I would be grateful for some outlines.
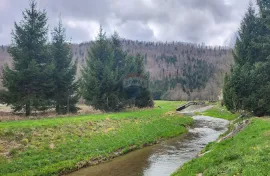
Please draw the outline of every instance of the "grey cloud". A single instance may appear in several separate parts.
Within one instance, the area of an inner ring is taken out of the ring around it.
[[[52,16],[59,15],[60,12],[63,16],[63,17],[67,17],[77,19],[83,19],[83,20],[87,19],[102,20],[109,16],[110,10],[110,3],[113,1],[107,0],[40,0],[40,4],[47,9],[48,13],[51,13]]]
[[[87,41],[92,39],[91,38],[90,39],[89,34],[87,30],[80,28],[76,28],[66,27],[66,34],[67,40],[69,40],[74,43],[79,43],[83,41]]]
[[[109,34],[116,29],[122,37],[136,40],[171,41],[204,42],[208,44],[222,44],[230,37],[229,34],[234,34],[246,10],[249,0],[158,0],[70,0],[37,0],[40,8],[45,8],[48,14],[50,27],[55,26],[60,13],[63,20],[75,23],[93,23],[102,24]],[[5,31],[13,27],[13,22],[21,19],[21,11],[28,6],[29,0],[0,0],[0,3],[5,1],[6,7],[0,6],[0,19],[3,29],[0,33],[0,42],[4,44],[10,43],[10,37],[1,37],[4,36],[11,36]],[[92,25],[75,25],[75,27],[67,26],[67,37],[72,39],[75,42],[81,42],[94,39],[92,34],[88,31],[95,30]],[[219,40],[214,39],[219,38]]]
[[[154,35],[153,30],[150,29],[147,25],[142,23],[138,21],[129,21],[125,23],[124,23],[117,28],[119,33],[123,36],[121,37],[129,38],[135,40],[144,40],[149,41],[154,40]]]
[[[183,1],[186,6],[191,9],[195,7],[199,10],[202,11],[208,12],[212,15],[216,22],[223,22],[229,20],[233,17],[232,14],[232,9],[233,9],[232,5],[229,5],[224,2],[224,0],[209,0],[205,1],[199,0],[186,0],[184,1]]]

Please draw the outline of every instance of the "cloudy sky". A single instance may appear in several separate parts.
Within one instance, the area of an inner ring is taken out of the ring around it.
[[[72,42],[77,43],[94,39],[101,23],[109,36],[113,31],[117,31],[121,37],[135,40],[152,41],[181,41],[199,43],[203,42],[210,45],[223,45],[228,43],[237,30],[248,5],[250,0],[37,0],[40,9],[46,9],[49,19],[49,27],[52,28],[57,22],[60,13],[67,32],[67,36]],[[0,44],[8,44],[12,41],[10,33],[14,26],[14,21],[19,22],[22,17],[21,12],[30,5],[28,0],[0,0]]]

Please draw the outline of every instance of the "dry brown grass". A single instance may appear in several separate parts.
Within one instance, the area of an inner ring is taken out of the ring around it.
[[[73,116],[73,117],[77,115],[97,114],[103,113],[101,111],[97,110],[96,111],[93,107],[85,105],[86,104],[79,104],[78,106],[80,109],[77,114],[58,115],[54,110],[49,110],[45,112],[33,112],[32,116],[26,117],[23,112],[17,113],[13,113],[11,107],[4,105],[0,105],[0,122],[9,121],[13,121],[26,120],[33,120],[45,118],[57,118]]]
[[[80,104],[77,106],[81,109],[77,112],[80,114],[98,114],[103,113],[101,111],[97,110],[90,106],[84,104]]]

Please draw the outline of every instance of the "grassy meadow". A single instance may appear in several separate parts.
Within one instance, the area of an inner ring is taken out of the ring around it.
[[[151,109],[137,110],[129,110],[125,112],[105,114],[86,115],[74,117],[68,117],[49,119],[0,122],[0,175],[56,175],[60,173],[68,173],[69,171],[76,170],[84,166],[95,164],[104,161],[138,148],[153,144],[161,140],[177,136],[187,131],[186,127],[192,123],[192,119],[175,113],[175,108],[185,102],[175,102],[157,101],[155,108]]]

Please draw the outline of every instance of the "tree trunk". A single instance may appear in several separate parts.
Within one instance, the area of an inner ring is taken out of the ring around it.
[[[30,101],[27,101],[26,105],[26,109],[24,110],[26,110],[26,114],[24,115],[29,116],[30,116],[31,112]]]
[[[60,112],[60,107],[58,101],[56,104],[56,113],[59,114]]]

